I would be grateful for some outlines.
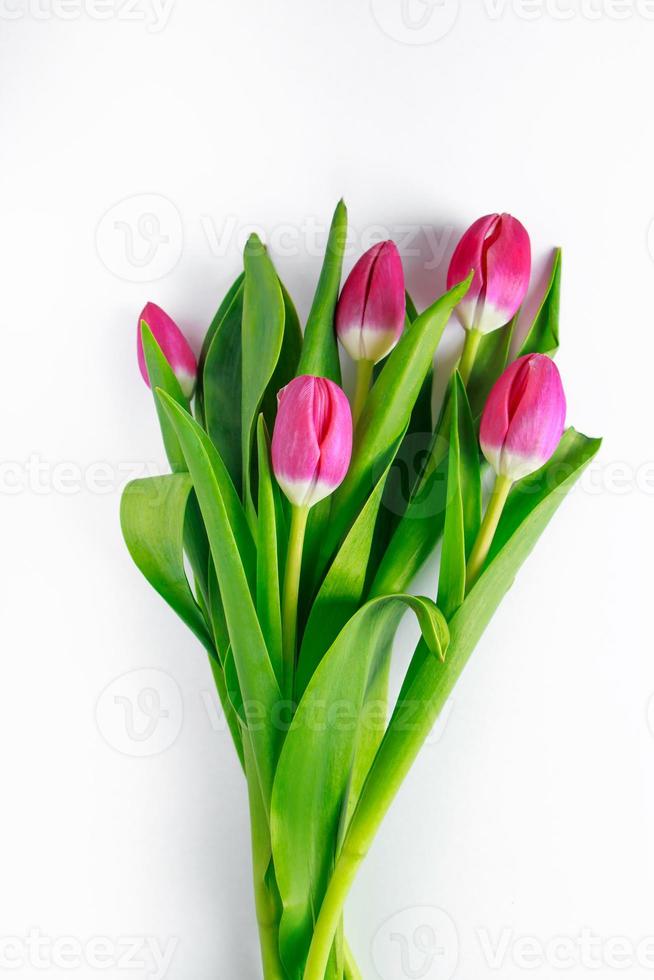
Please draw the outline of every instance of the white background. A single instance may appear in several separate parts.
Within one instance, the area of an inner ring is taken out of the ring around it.
[[[649,976],[654,965],[654,924],[654,740],[651,564],[654,494],[651,379],[654,185],[651,112],[654,5],[627,0],[553,4],[409,0],[359,2],[167,0],[163,12],[149,0],[81,6],[75,0],[0,0],[1,160],[2,497],[1,501],[2,601],[0,872],[1,971],[18,978],[70,976],[75,946],[106,936],[104,971],[88,963],[72,974],[84,979],[156,976],[148,957],[130,971],[124,961],[125,936],[174,950],[167,980],[249,980],[260,976],[250,884],[244,785],[215,706],[209,669],[199,645],[133,568],[118,531],[119,495],[126,478],[165,467],[151,400],[135,368],[135,319],[148,298],[164,305],[198,346],[218,302],[237,271],[243,236],[255,225],[265,233],[279,270],[305,317],[317,275],[326,224],[340,194],[349,205],[353,241],[346,267],[372,241],[392,234],[404,246],[408,284],[421,307],[439,293],[456,236],[478,215],[504,209],[522,218],[533,238],[537,284],[552,244],[565,246],[561,365],[573,424],[605,440],[598,464],[565,503],[499,611],[456,691],[449,716],[419,758],[379,837],[349,902],[349,931],[366,980],[521,978]],[[400,636],[400,665],[406,661],[414,634],[408,624]],[[595,937],[589,953],[576,945],[584,928]],[[433,569],[427,569],[416,588],[433,592]],[[45,941],[37,953],[26,944],[31,928]],[[462,340],[453,324],[447,344]]]

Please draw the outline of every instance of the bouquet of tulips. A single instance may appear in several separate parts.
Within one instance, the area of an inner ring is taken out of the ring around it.
[[[249,794],[255,899],[265,980],[350,980],[360,977],[343,926],[345,898],[386,812],[493,613],[562,499],[600,446],[565,424],[565,397],[553,356],[557,350],[561,255],[555,251],[549,284],[533,323],[514,329],[530,278],[530,241],[522,224],[507,214],[482,217],[464,234],[450,261],[448,292],[419,314],[406,291],[399,252],[390,240],[374,246],[360,258],[340,290],[347,217],[342,201],[335,211],[317,289],[304,331],[269,254],[255,235],[246,244],[243,267],[208,329],[198,362],[172,318],[149,302],[138,321],[138,356],[142,375],[151,388],[172,474],[134,481],[125,490],[120,514],[126,543],[139,569],[205,646]],[[444,327],[454,313],[465,330],[463,353],[432,418],[434,360]],[[394,635],[406,610],[416,617],[421,634],[396,701],[389,703],[388,678]],[[410,593],[412,579],[439,544],[440,559],[432,597]],[[341,386],[338,340],[357,366],[352,408]],[[398,495],[392,467],[408,455],[420,457],[404,493]]]

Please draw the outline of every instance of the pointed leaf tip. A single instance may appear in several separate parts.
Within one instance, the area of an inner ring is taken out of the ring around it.
[[[247,256],[260,254],[266,252],[266,247],[259,236],[256,232],[252,232],[249,236],[246,243],[244,251],[244,255]]]

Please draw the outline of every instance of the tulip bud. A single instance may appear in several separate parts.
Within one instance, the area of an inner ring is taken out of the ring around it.
[[[404,276],[400,256],[396,246],[392,241],[385,241],[372,247],[358,260],[347,279],[340,295],[336,313],[336,331],[340,341],[353,360],[376,363],[388,354],[398,342],[404,326],[405,308]]]
[[[566,412],[566,401],[558,369],[550,358],[541,354],[529,354],[514,361],[503,373],[492,388],[483,412],[480,430],[480,442],[483,453],[497,475],[516,481],[537,470],[548,461],[557,447],[563,432]]]
[[[272,465],[277,480],[289,500],[298,507],[310,507],[333,492],[343,480],[349,467],[352,448],[352,419],[349,403],[342,389],[326,378],[303,375],[293,380],[278,393],[278,409],[272,440]]]
[[[473,269],[474,277],[468,292],[457,308],[457,315],[464,328],[486,334],[508,323],[518,310],[527,292],[531,268],[531,253],[529,236],[523,225],[509,214],[492,214],[479,219],[466,231],[456,247],[449,266],[447,281],[448,289],[466,278]]]
[[[137,333],[137,351],[139,368],[146,384],[150,385],[146,365],[141,332],[141,323],[145,322],[151,331],[176,377],[185,396],[190,399],[195,388],[197,373],[197,363],[191,347],[181,331],[169,315],[156,304],[149,302],[144,308],[139,318]]]

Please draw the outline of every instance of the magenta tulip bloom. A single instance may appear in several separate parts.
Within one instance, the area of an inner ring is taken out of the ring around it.
[[[529,354],[518,359],[508,367],[493,386],[483,412],[480,430],[480,444],[485,457],[498,475],[516,481],[535,471],[547,462],[557,448],[563,432],[566,412],[566,401],[558,369],[550,358],[541,354]]]
[[[278,393],[278,409],[272,440],[272,464],[277,481],[290,501],[298,507],[310,507],[333,492],[342,482],[348,470],[352,449],[352,418],[348,400],[341,388],[328,379],[304,375],[293,380]]]
[[[371,247],[356,263],[346,281],[341,293],[336,313],[336,329],[338,337],[344,348],[355,361],[364,360],[375,364],[388,354],[397,343],[403,330],[405,318],[405,302],[404,277],[400,255],[395,244],[390,240]]]
[[[145,322],[149,328],[176,376],[182,390],[186,397],[190,398],[195,388],[197,373],[197,363],[191,347],[181,331],[169,315],[154,303],[148,302],[140,315],[137,330],[137,351],[139,368],[145,381],[149,386],[149,381],[141,334],[141,323]]]
[[[457,308],[457,314],[465,330],[475,329],[484,335],[510,322],[522,303],[528,289],[531,267],[531,252],[529,235],[523,225],[509,214],[491,214],[479,219],[466,231],[456,247],[449,266],[447,281],[448,289],[467,278],[472,269],[475,275],[468,292]]]

